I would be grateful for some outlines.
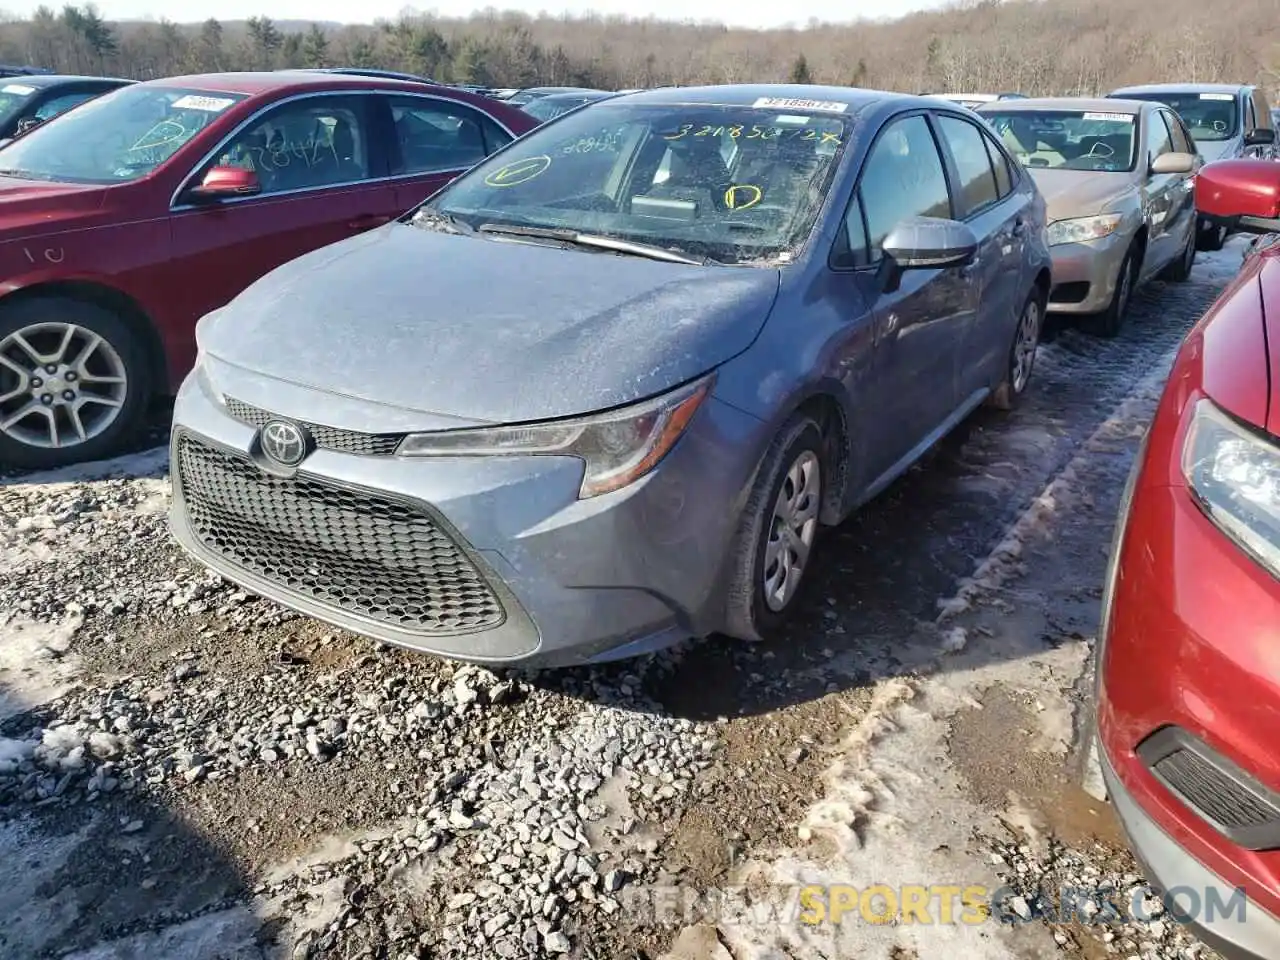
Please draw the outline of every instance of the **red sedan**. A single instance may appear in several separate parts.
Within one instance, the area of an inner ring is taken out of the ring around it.
[[[194,362],[194,323],[272,269],[305,253],[386,223],[415,205],[464,170],[538,124],[518,109],[452,88],[336,74],[299,72],[178,77],[132,85],[81,106],[0,149],[0,461],[35,468],[109,456],[137,429],[152,394],[175,387]]]
[[[1103,772],[1111,801],[1149,878],[1207,943],[1228,957],[1280,958],[1280,247],[1262,242],[1182,346],[1125,492],[1105,590],[1098,656],[1097,724]],[[1223,225],[1249,232],[1280,231],[1280,163],[1235,159],[1207,165],[1197,177],[1197,209]]]

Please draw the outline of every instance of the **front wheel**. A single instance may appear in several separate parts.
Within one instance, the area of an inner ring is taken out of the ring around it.
[[[1162,275],[1165,280],[1177,283],[1186,282],[1190,278],[1197,252],[1196,234],[1194,229],[1188,231],[1188,238],[1180,257],[1165,268]]]
[[[0,306],[0,462],[39,470],[109,456],[131,437],[143,420],[150,391],[146,353],[131,328],[115,314],[95,304],[59,297],[35,297]]]
[[[990,397],[990,405],[1000,410],[1009,410],[1016,406],[1018,400],[1025,392],[1030,380],[1043,327],[1044,305],[1040,292],[1036,288],[1028,297],[1024,305],[1007,358],[1005,379]]]
[[[820,523],[819,517],[824,494],[823,438],[815,421],[799,414],[784,424],[765,455],[741,518],[731,561],[731,579],[728,585],[725,633],[748,642],[767,639],[793,610],[809,569]]]
[[[1126,317],[1141,264],[1140,248],[1135,244],[1130,246],[1119,269],[1111,301],[1103,313],[1094,318],[1093,326],[1096,333],[1103,337],[1112,338],[1118,335]]]

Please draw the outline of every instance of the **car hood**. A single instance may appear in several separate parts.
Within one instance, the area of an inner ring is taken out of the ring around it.
[[[1135,188],[1130,173],[1102,173],[1095,171],[1054,170],[1030,168],[1029,171],[1046,202],[1049,221],[1096,215],[1103,212],[1117,200]]]
[[[1197,150],[1205,162],[1209,162],[1226,158],[1235,154],[1239,143],[1235,140],[1227,140],[1225,141],[1196,141]]]
[[[261,377],[402,410],[491,424],[549,419],[598,411],[655,395],[708,371],[746,349],[758,334],[777,295],[780,277],[776,269],[695,266],[443,233],[395,223],[298,258],[253,284],[201,328],[201,347],[212,357]]]
[[[40,232],[47,232],[61,221],[99,210],[104,202],[105,190],[101,185],[68,184],[0,176],[0,236],[9,240],[8,231],[28,225],[40,228]]]

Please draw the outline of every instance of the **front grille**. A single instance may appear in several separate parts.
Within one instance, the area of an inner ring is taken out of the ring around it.
[[[337,428],[298,420],[310,434],[318,447],[348,453],[369,456],[389,456],[394,454],[406,434],[400,433],[365,433]],[[274,417],[270,412],[233,398],[226,398],[225,404],[231,416],[240,421],[259,428]]]
[[[1149,737],[1139,745],[1137,752],[1155,776],[1188,806],[1230,839],[1244,847],[1257,850],[1280,847],[1280,798],[1233,763],[1181,728],[1167,726]]]
[[[480,572],[452,538],[426,513],[373,491],[349,491],[305,476],[283,478],[267,474],[248,459],[181,436],[177,444],[176,473],[180,493],[192,533],[203,546],[232,563],[299,596],[411,632],[442,634],[468,633],[497,627],[505,620],[504,609]]]

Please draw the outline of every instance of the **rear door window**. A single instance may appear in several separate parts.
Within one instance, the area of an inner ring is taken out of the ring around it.
[[[393,154],[391,175],[451,172],[470,168],[513,138],[487,116],[467,105],[442,99],[406,95],[387,97],[397,150]]]

